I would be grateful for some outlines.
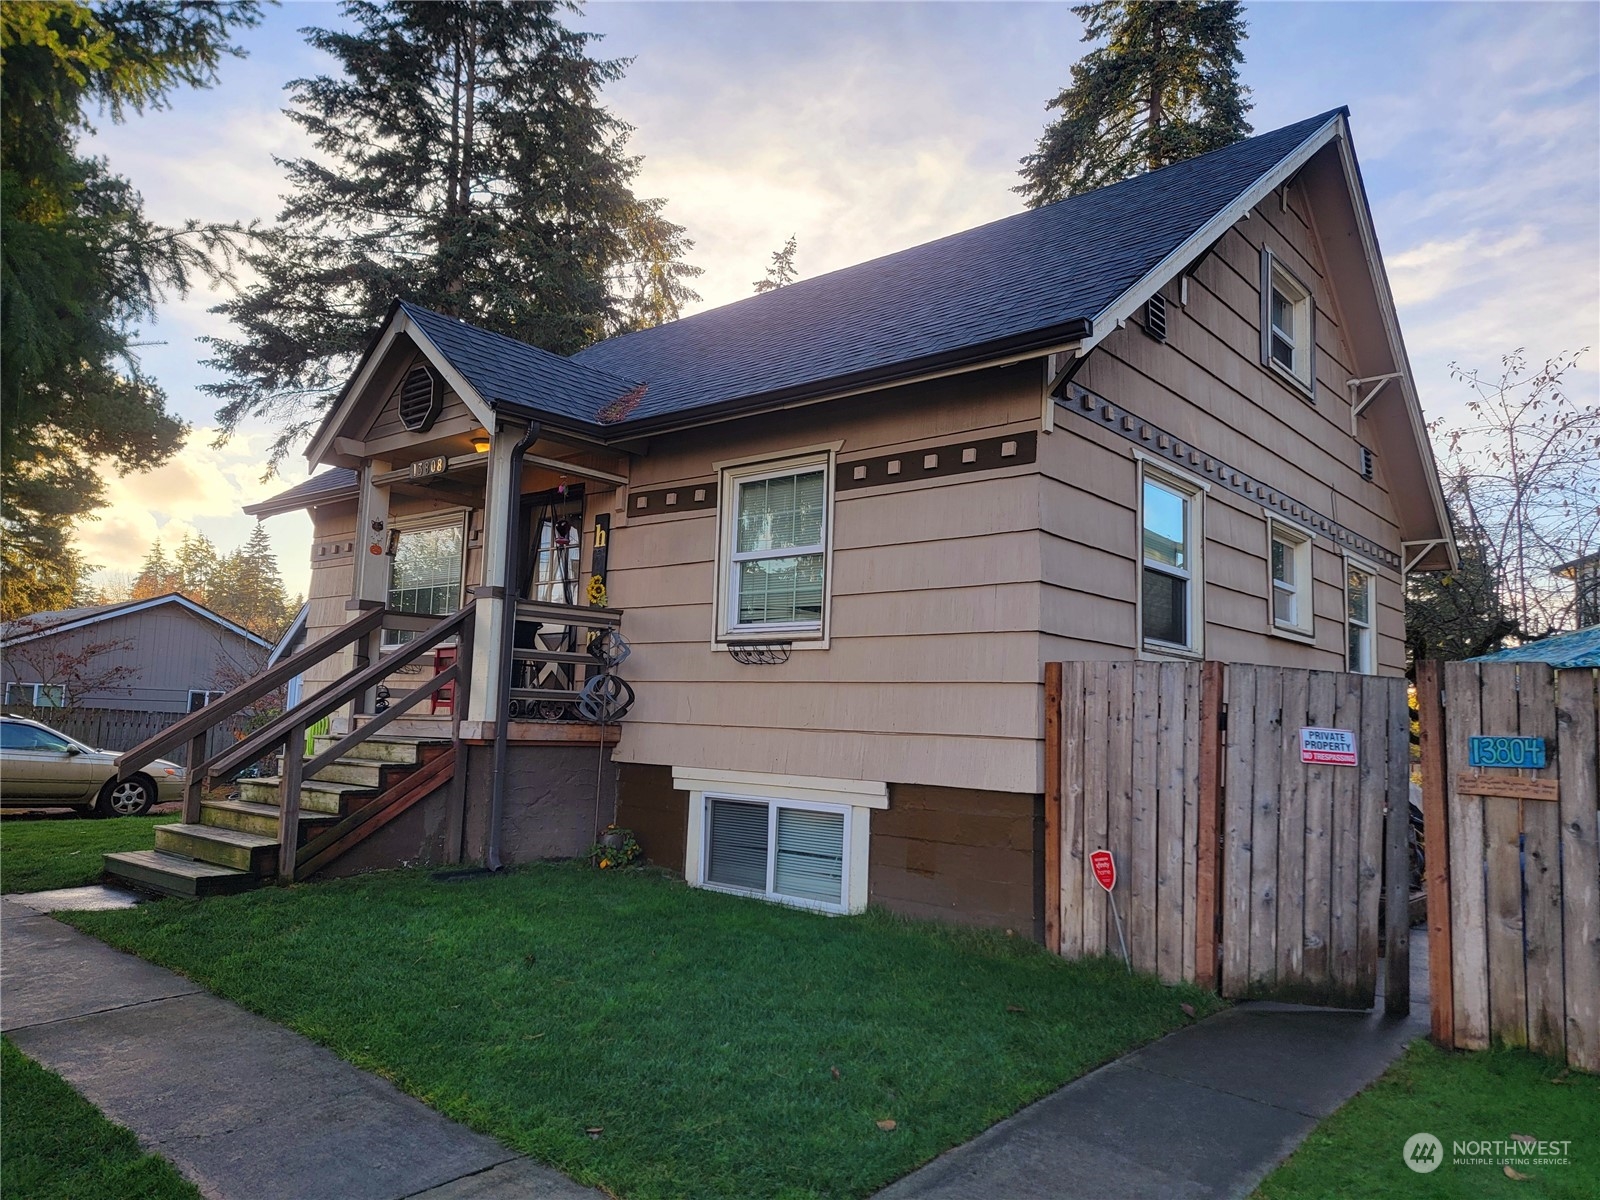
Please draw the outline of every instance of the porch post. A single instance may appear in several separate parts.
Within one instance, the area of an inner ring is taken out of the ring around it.
[[[363,612],[386,604],[392,560],[389,554],[389,516],[390,488],[374,483],[375,476],[391,469],[389,461],[369,459],[363,461],[359,470],[359,490],[352,591],[352,598],[347,604],[350,620],[358,619]],[[351,651],[357,662],[374,660],[378,654],[382,635],[379,629],[355,644]],[[350,702],[348,711],[351,716],[372,710],[373,698],[370,692]]]
[[[502,657],[510,651],[505,642],[505,608],[512,585],[506,574],[507,544],[515,534],[511,517],[513,496],[520,491],[520,470],[513,471],[512,463],[518,443],[527,426],[503,421],[497,423],[489,453],[485,491],[481,584],[477,587],[470,686],[467,702],[467,718],[472,721],[497,722],[505,710],[500,667]]]

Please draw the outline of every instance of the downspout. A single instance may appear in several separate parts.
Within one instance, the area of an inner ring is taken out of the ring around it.
[[[507,474],[511,482],[503,574],[503,622],[502,626],[499,699],[500,711],[496,714],[486,866],[492,873],[502,869],[500,853],[502,820],[505,796],[505,775],[509,736],[509,693],[511,689],[517,611],[518,519],[520,511],[521,469],[524,455],[540,435],[540,424],[532,421],[512,449]]]

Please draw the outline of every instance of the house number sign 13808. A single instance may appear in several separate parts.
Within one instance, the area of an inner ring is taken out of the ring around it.
[[[1469,737],[1469,765],[1475,767],[1501,767],[1543,769],[1547,764],[1545,739],[1541,737],[1473,735]]]

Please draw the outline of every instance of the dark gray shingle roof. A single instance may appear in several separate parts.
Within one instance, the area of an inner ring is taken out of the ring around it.
[[[245,513],[259,518],[305,508],[337,498],[357,495],[358,473],[348,468],[336,467],[319,473],[279,494],[262,501],[242,507]]]

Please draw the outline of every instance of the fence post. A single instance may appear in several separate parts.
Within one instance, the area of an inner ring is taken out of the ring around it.
[[[1409,782],[1410,766],[1409,743],[1409,710],[1404,686],[1391,687],[1387,715],[1387,754],[1385,852],[1385,1013],[1390,1016],[1407,1016],[1411,1009],[1410,978],[1410,927]],[[1377,689],[1368,688],[1369,696]]]
[[[1416,686],[1418,694],[1428,935],[1429,985],[1432,1039],[1447,1049],[1454,1046],[1454,1023],[1450,859],[1446,809],[1447,775],[1444,680],[1441,664],[1434,659],[1418,663]]]
[[[1220,894],[1220,851],[1223,688],[1223,663],[1209,659],[1202,665],[1199,730],[1199,787],[1197,807],[1195,966],[1195,983],[1215,991],[1218,986],[1218,948],[1217,937],[1218,901]]]
[[[1062,767],[1061,724],[1063,665],[1059,662],[1047,662],[1044,666],[1044,843],[1044,937],[1046,948],[1052,953],[1059,954],[1061,949],[1061,819]]]
[[[307,723],[303,720],[296,722],[290,730],[284,747],[282,772],[280,782],[279,855],[279,878],[281,883],[290,883],[294,881],[298,848],[298,834],[301,787]]]

